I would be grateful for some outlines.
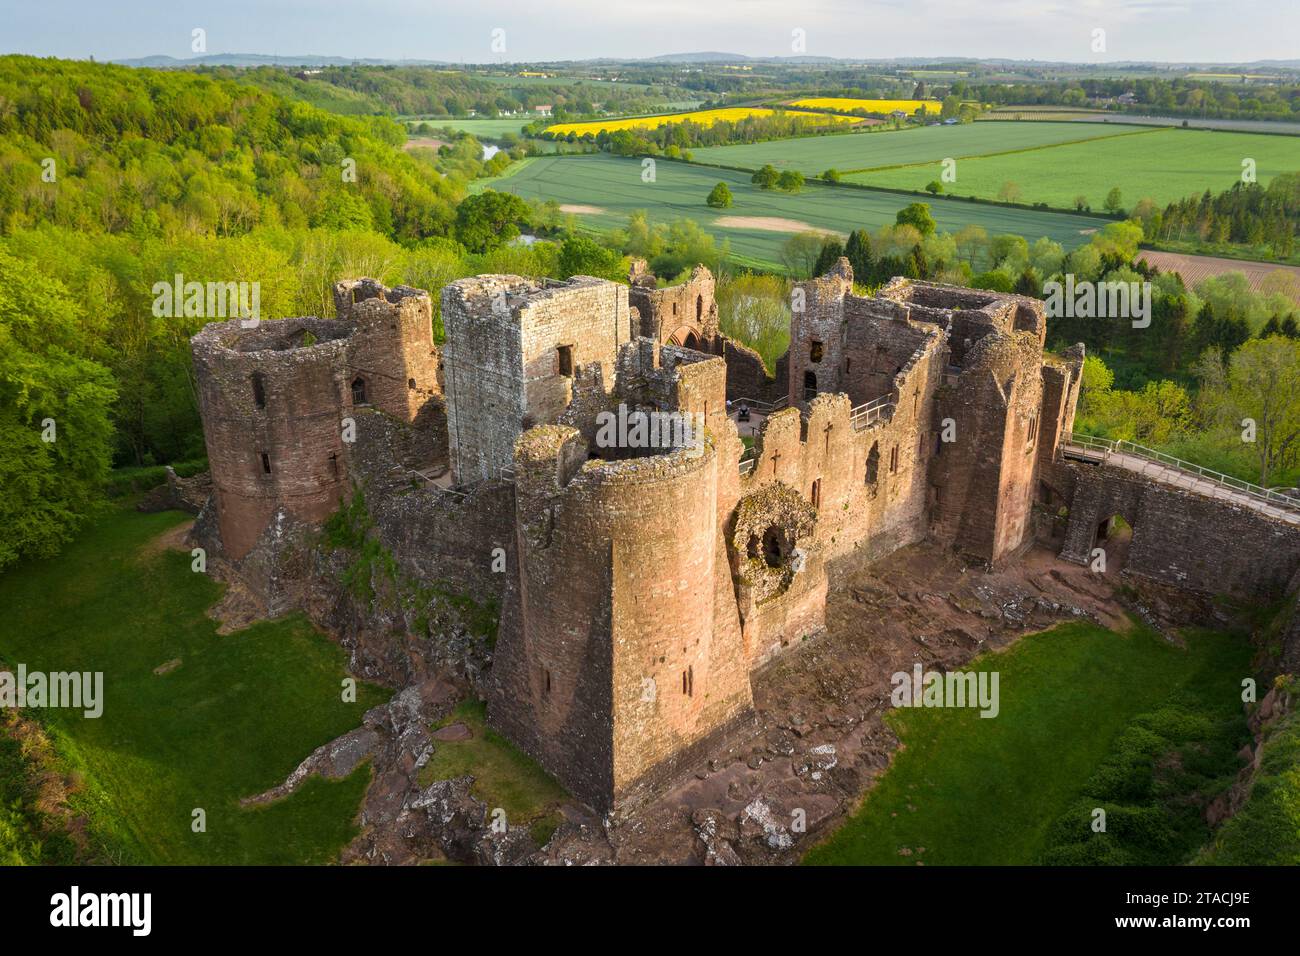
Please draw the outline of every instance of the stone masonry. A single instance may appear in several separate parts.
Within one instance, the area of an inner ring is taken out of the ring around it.
[[[576,797],[603,813],[632,807],[706,757],[754,714],[751,675],[768,661],[824,628],[827,594],[843,573],[929,538],[979,566],[994,567],[1028,547],[1041,527],[1055,527],[1064,560],[1085,561],[1109,517],[1121,513],[1135,529],[1128,570],[1187,588],[1256,597],[1276,594],[1300,567],[1300,529],[1211,499],[1061,457],[1079,396],[1084,347],[1046,356],[1043,303],[1030,298],[896,279],[873,297],[856,295],[850,265],[843,258],[827,275],[796,285],[790,347],[781,365],[788,406],[768,414],[750,449],[743,444],[726,404],[773,382],[755,355],[719,332],[713,277],[700,267],[681,285],[662,289],[639,262],[630,287],[588,276],[555,283],[494,274],[453,281],[441,292],[446,341],[440,380],[426,294],[360,280],[336,287],[337,319],[284,319],[245,331],[235,322],[209,325],[193,341],[221,545],[235,561],[258,552],[264,531],[281,514],[318,524],[360,486],[377,536],[404,575],[500,603],[499,629],[490,670],[479,683],[492,725],[531,755]],[[690,423],[655,444],[606,428],[618,421]],[[438,487],[411,462],[451,467],[454,488]],[[361,438],[350,446],[340,438],[340,420],[357,415]]]

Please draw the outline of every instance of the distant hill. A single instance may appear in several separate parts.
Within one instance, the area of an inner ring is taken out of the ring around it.
[[[165,55],[154,55],[138,58],[115,59],[109,62],[125,66],[155,68],[184,68],[198,66],[220,66],[243,67],[270,66],[305,66],[310,67],[362,65],[446,66],[448,61],[428,60],[398,60],[371,58],[351,58],[338,56],[223,53],[181,59]]]
[[[895,66],[972,65],[1006,68],[1052,68],[1086,66],[1118,70],[1156,67],[1169,70],[1214,70],[1230,72],[1248,72],[1252,70],[1300,70],[1300,59],[1270,60],[1230,63],[1189,62],[1119,61],[1096,64],[1083,64],[1064,61],[1020,60],[1001,58],[932,57],[854,58],[802,55],[792,56],[756,56],[720,51],[681,52],[641,58],[620,58],[598,57],[581,60],[555,61],[555,65],[570,64],[654,63],[675,64],[773,63],[875,64]],[[360,65],[383,66],[492,67],[500,69],[527,66],[523,63],[503,64],[499,63],[463,64],[445,60],[358,58],[309,54],[300,55],[239,53],[221,53],[185,58],[162,55],[115,59],[109,62],[127,66],[166,69],[205,66],[255,67],[260,66],[290,66],[313,67]]]

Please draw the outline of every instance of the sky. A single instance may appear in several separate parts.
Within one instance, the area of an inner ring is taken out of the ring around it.
[[[969,56],[1066,61],[1080,63],[1133,60],[1227,62],[1300,58],[1300,0],[373,0],[0,0],[0,52],[105,60],[164,54],[180,58],[193,57],[193,30],[206,31],[206,53],[316,54],[363,58],[442,60],[469,63],[521,62],[720,51],[757,56],[807,55],[858,58]]]

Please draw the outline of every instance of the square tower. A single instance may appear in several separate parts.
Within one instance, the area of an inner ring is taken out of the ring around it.
[[[482,275],[450,282],[442,291],[442,316],[447,339],[444,349],[444,381],[448,412],[450,465],[455,483],[464,484],[495,477],[512,463],[516,439],[531,426],[557,423],[571,401],[575,377],[583,367],[598,362],[605,382],[612,384],[618,349],[636,335],[626,286],[590,276],[576,276],[564,282],[532,280],[512,275]]]

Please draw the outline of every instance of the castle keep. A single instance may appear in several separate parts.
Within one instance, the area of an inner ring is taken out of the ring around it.
[[[1111,515],[1122,512],[1135,529],[1129,570],[1175,585],[1215,590],[1214,575],[1185,556],[1203,547],[1219,548],[1220,577],[1236,594],[1267,594],[1300,567],[1300,527],[1207,499],[1195,506],[1230,510],[1231,542],[1206,522],[1173,520],[1170,492],[1111,468],[1063,459],[1080,389],[1083,347],[1047,356],[1044,304],[1031,298],[896,279],[874,296],[855,295],[849,262],[843,259],[827,274],[794,287],[790,348],[774,380],[754,353],[720,332],[713,277],[700,266],[684,284],[663,289],[638,261],[628,286],[582,275],[560,283],[491,274],[453,281],[441,291],[444,349],[431,342],[428,293],[363,281],[338,284],[335,319],[284,319],[244,330],[237,321],[210,325],[192,340],[215,490],[209,522],[236,574],[266,575],[261,549],[282,523],[318,524],[358,487],[364,492],[374,534],[406,577],[500,604],[500,621],[490,670],[479,681],[491,724],[533,756],[575,796],[603,812],[629,806],[691,767],[753,716],[752,673],[824,627],[827,594],[845,571],[925,539],[944,545],[980,567],[1011,559],[1037,539],[1084,563]],[[609,444],[600,423],[627,413],[681,418],[700,425],[692,441]],[[730,416],[727,402],[744,398],[765,415],[749,447]],[[1177,527],[1176,551],[1162,545],[1157,521]],[[1263,571],[1251,553],[1262,546],[1277,558]]]

